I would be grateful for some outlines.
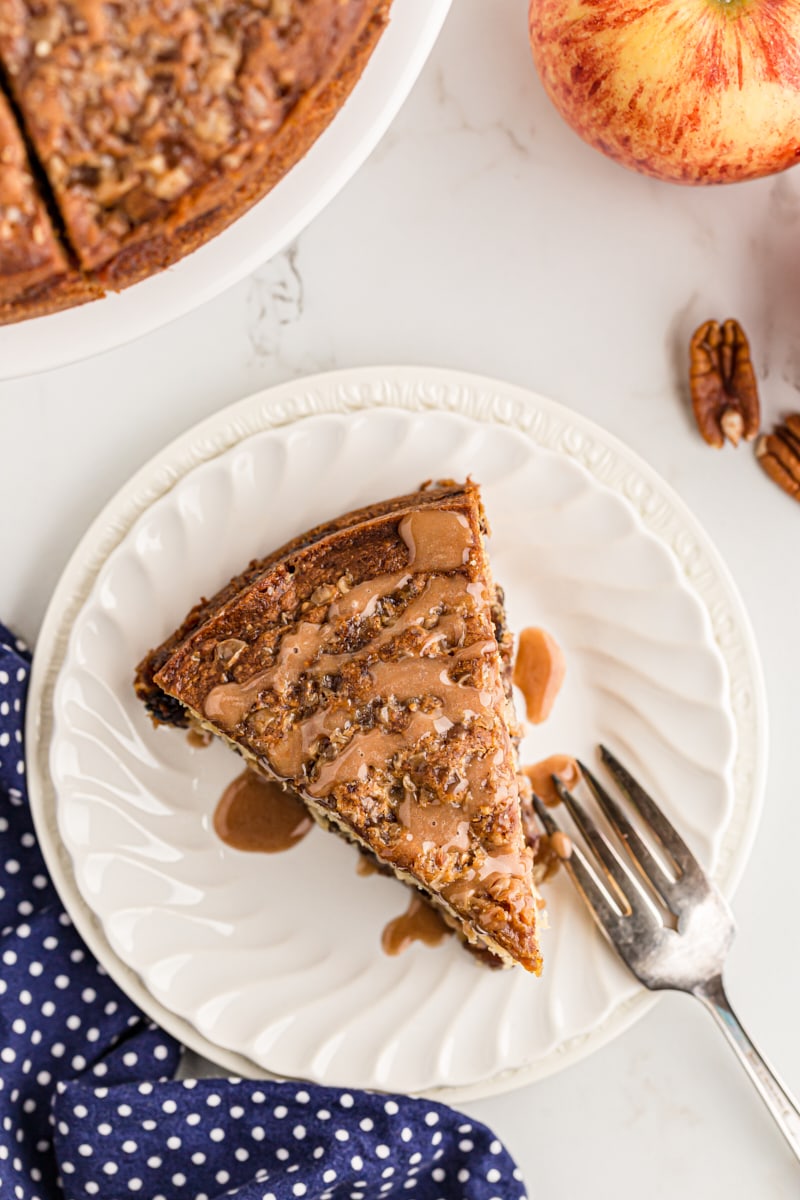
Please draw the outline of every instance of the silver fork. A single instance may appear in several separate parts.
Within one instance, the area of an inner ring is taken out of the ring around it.
[[[558,793],[592,853],[592,863],[574,842],[563,863],[603,933],[636,977],[650,990],[669,989],[693,994],[713,1016],[798,1159],[800,1155],[800,1109],[745,1033],[726,996],[721,972],[736,929],[727,903],[658,806],[610,751],[601,745],[600,756],[620,790],[661,848],[669,870],[659,862],[620,806],[585,765],[577,765],[627,856],[622,858],[586,810],[556,775],[552,777]],[[533,804],[548,835],[563,832],[537,795]]]

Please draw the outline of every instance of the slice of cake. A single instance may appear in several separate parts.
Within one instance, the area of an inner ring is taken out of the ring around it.
[[[504,962],[538,972],[537,899],[521,819],[515,745],[518,730],[511,700],[510,671],[511,639],[505,628],[502,595],[493,583],[484,544],[486,524],[478,488],[471,483],[434,487],[347,515],[308,533],[264,560],[254,562],[212,599],[195,607],[179,630],[139,665],[135,688],[158,723],[197,723],[226,739],[263,772],[296,790],[316,819],[359,844],[403,880],[424,891],[470,944],[487,948]]]

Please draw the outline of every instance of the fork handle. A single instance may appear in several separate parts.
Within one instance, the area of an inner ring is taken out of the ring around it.
[[[693,988],[693,993],[704,1005],[720,1027],[795,1155],[800,1161],[800,1111],[796,1102],[782,1084],[760,1054],[746,1033],[734,1012],[727,997],[721,975]]]

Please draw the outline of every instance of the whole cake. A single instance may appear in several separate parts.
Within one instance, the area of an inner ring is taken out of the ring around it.
[[[387,23],[391,0],[127,0],[123,5],[87,0],[0,0],[0,321],[8,322],[71,305],[128,285],[163,268],[212,237],[265,194],[299,160],[341,107]]]
[[[311,531],[250,567],[211,599],[198,604],[168,641],[147,655],[137,669],[135,688],[157,723],[199,725],[222,737],[266,775],[295,790],[318,821],[344,835],[430,899],[467,942],[537,973],[541,964],[537,935],[538,900],[532,878],[532,855],[524,836],[515,745],[519,734],[511,697],[512,639],[505,626],[502,594],[493,582],[484,544],[486,523],[477,485],[437,485],[345,516]]]

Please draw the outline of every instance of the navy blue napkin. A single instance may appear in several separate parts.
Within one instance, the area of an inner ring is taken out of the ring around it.
[[[22,724],[31,658],[24,645],[0,624],[0,1193],[18,1200],[129,1200],[208,1200],[229,1195],[248,1200],[361,1200],[398,1196],[427,1200],[526,1200],[520,1172],[499,1140],[484,1126],[443,1105],[423,1100],[300,1084],[225,1079],[175,1080],[182,1048],[155,1025],[120,991],[83,943],[59,901],[38,848],[26,797]]]

